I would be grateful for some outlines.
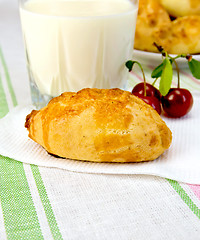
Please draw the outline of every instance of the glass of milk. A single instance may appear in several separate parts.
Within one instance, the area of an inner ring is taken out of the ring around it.
[[[51,98],[57,96],[66,91],[78,91],[84,88],[125,88],[128,76],[128,72],[124,63],[132,57],[136,22],[138,6],[138,0],[19,0],[20,13],[23,37],[24,41],[27,61],[27,66],[30,82],[32,102],[38,108],[45,106]]]

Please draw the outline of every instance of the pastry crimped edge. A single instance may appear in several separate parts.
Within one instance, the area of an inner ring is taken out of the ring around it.
[[[87,161],[98,162],[138,162],[154,160],[162,154],[165,150],[169,148],[172,140],[172,133],[165,123],[154,109],[140,99],[129,92],[118,89],[84,89],[76,93],[64,93],[50,101],[48,105],[39,111],[33,110],[26,118],[25,126],[29,132],[29,137],[45,148],[48,153],[64,158]]]

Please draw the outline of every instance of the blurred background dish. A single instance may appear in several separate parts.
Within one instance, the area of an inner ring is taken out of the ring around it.
[[[162,7],[158,1],[154,0],[140,0],[139,3],[138,15],[137,19],[135,37],[135,41],[134,48],[138,50],[140,50],[152,52],[157,52],[157,51],[156,47],[152,44],[155,42],[160,45],[162,45],[165,49],[167,51],[169,50],[170,42],[171,42],[169,38],[169,33],[171,30],[171,20],[166,10]]]
[[[183,53],[190,54],[200,54],[200,0],[144,0],[140,0],[137,21],[134,48],[138,50],[149,52],[158,52],[157,48],[152,44],[155,42],[163,47],[168,53],[173,54],[179,54]]]

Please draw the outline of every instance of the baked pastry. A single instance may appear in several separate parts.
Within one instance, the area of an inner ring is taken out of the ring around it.
[[[178,17],[192,15],[200,15],[200,1],[198,0],[160,0],[160,2],[162,5],[167,11],[170,15],[174,17]]]
[[[172,25],[171,20],[166,10],[162,7],[158,1],[154,0],[140,0],[139,3],[138,15],[136,25],[135,39],[134,48],[140,50],[152,52],[158,52],[157,48],[155,47],[153,43],[155,42],[159,45],[163,46],[166,51],[168,51],[171,43],[170,34]]]
[[[38,111],[34,110],[27,116],[25,126],[29,132],[29,137],[44,147],[48,153],[65,158],[98,162],[137,162],[153,160],[160,156],[165,150],[169,148],[172,139],[172,135],[170,130],[155,110],[140,99],[129,92],[118,89],[84,89],[76,93],[67,92],[51,100],[47,106]]]
[[[171,33],[173,44],[171,44],[169,49],[169,53],[176,54],[181,54],[183,53],[188,54],[186,53],[195,54],[200,53],[200,16],[187,16],[183,17],[180,17],[173,21],[172,24],[172,33]]]

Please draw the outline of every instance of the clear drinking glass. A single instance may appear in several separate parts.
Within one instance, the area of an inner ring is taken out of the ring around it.
[[[125,88],[127,80],[128,72],[124,63],[132,57],[138,4],[138,0],[19,0],[20,16],[27,61],[27,66],[30,83],[32,101],[36,108],[40,108],[46,105],[50,99],[66,91],[77,91],[83,88]]]

